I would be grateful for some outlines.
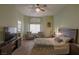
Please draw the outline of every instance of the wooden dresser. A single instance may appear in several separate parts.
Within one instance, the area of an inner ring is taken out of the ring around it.
[[[12,40],[8,41],[1,44],[0,45],[0,55],[8,55],[12,54],[12,52],[16,49],[21,46],[21,38],[15,38]]]

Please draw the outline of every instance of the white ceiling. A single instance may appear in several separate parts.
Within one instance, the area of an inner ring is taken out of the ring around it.
[[[32,8],[35,6],[32,4],[26,4],[24,5],[16,5],[16,9],[22,13],[22,14],[27,16],[38,17],[47,16],[51,16],[55,15],[59,12],[60,12],[61,9],[67,5],[59,4],[47,4],[47,7],[45,7],[46,12],[45,10],[45,12],[41,12],[37,13],[35,10],[35,8]]]

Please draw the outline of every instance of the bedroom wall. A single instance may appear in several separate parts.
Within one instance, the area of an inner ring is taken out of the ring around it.
[[[22,23],[22,33],[23,31],[23,15],[18,12],[14,6],[15,5],[0,5],[0,27],[9,26],[13,26],[17,27],[17,22],[19,19]],[[0,39],[1,40],[2,40],[1,36]],[[2,30],[1,29],[1,31],[2,31]],[[1,34],[1,33],[0,32],[0,34]]]
[[[54,16],[54,25],[55,30],[56,32],[57,28],[61,27],[74,28],[78,28],[79,30],[79,5],[68,5],[63,9],[58,13],[58,14]],[[79,44],[79,40],[78,38],[78,42]]]
[[[51,35],[53,32],[53,22],[54,24],[53,20],[53,16],[46,16],[41,18],[43,19],[41,20],[42,24],[42,31],[43,31],[45,36],[47,37]],[[51,24],[51,27],[48,27],[48,22],[52,23]]]
[[[24,19],[24,33],[28,32],[30,30],[29,25],[31,23],[40,23],[41,25],[41,30],[40,28],[41,32],[44,32],[45,36],[48,36],[53,33],[53,16],[49,16],[41,17],[33,17],[25,16]],[[47,23],[50,22],[51,23],[51,27],[47,27]],[[35,19],[33,18],[37,19],[35,21],[31,21],[31,19]],[[38,20],[38,21],[37,22],[37,20]],[[50,34],[50,32],[51,32],[51,33]]]
[[[24,16],[24,33],[25,35],[27,31],[28,33],[30,29],[29,28],[30,18],[32,18],[28,16]]]

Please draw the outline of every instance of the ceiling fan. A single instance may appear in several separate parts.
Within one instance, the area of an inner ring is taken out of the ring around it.
[[[45,7],[46,7],[48,6],[44,4],[40,5],[42,4],[37,4],[35,5],[36,9],[37,9],[44,12],[45,11]]]
[[[45,12],[47,10],[45,8],[48,6],[45,4],[36,4],[32,7],[34,7],[36,12],[41,12],[39,11]]]

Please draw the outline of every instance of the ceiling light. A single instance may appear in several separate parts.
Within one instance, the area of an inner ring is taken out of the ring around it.
[[[34,9],[37,11],[35,12],[40,12],[40,9],[38,8]]]

